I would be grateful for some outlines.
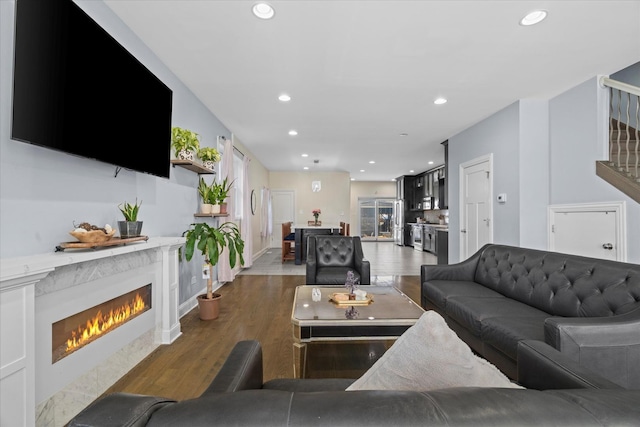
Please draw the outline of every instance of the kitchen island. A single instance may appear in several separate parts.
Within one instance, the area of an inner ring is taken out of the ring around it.
[[[329,224],[317,226],[305,224],[295,224],[291,226],[295,233],[295,264],[299,265],[306,261],[307,241],[307,237],[311,235],[322,235],[339,234],[340,230],[340,224]]]

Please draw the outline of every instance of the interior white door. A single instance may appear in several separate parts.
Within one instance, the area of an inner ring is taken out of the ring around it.
[[[294,221],[295,215],[295,192],[292,190],[271,190],[272,205],[273,231],[270,247],[282,247],[282,224],[290,221]]]
[[[603,259],[626,261],[626,243],[624,229],[624,208],[617,209],[616,206],[550,206],[550,223],[549,248],[553,251]]]
[[[460,165],[461,198],[460,233],[460,254],[461,260],[465,260],[485,244],[493,241],[493,228],[492,207],[491,203],[492,195],[491,171],[492,165],[490,155]]]

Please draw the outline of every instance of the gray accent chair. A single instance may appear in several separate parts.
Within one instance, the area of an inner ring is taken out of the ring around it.
[[[370,262],[364,258],[360,236],[324,235],[311,235],[308,239],[307,248],[306,271],[306,285],[345,285],[348,270],[352,271],[361,285],[370,285]]]

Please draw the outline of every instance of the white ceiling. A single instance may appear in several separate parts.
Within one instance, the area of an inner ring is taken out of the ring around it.
[[[250,11],[255,1],[181,0],[106,0],[106,4],[125,22],[255,156],[270,171],[301,171],[305,165],[312,171],[345,171],[358,181],[384,181],[429,169],[444,162],[444,151],[440,143],[520,99],[548,99],[599,74],[611,74],[640,60],[640,1],[351,1],[333,0],[311,1],[269,1],[276,11],[275,17],[267,21],[256,19]],[[519,20],[529,11],[541,8],[550,12],[546,20],[534,27],[519,26]],[[440,107],[432,103],[440,95],[450,100]],[[283,92],[293,98],[286,104],[276,99]],[[297,129],[299,136],[288,136],[289,129]]]

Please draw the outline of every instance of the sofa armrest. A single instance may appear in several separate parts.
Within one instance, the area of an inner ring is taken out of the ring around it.
[[[444,280],[467,281],[473,281],[482,250],[480,250],[466,260],[459,263],[447,265],[421,265],[421,284],[431,280]]]
[[[360,283],[362,285],[370,285],[370,262],[365,258],[360,240],[354,244],[354,265],[356,269],[360,274],[361,278]]]
[[[640,307],[630,312],[620,315],[593,318],[585,317],[574,318],[556,317],[551,317],[545,320],[545,341],[563,354],[587,368],[626,388],[640,388],[640,373],[638,367],[640,363]]]
[[[316,241],[314,236],[309,236],[307,243],[306,269],[306,285],[316,284],[317,267],[316,256]]]
[[[536,340],[523,340],[518,343],[517,354],[517,380],[519,384],[527,388],[540,390],[555,389],[593,388],[602,389],[621,389],[622,387],[583,367],[544,342]]]
[[[263,384],[263,364],[262,349],[260,343],[255,340],[245,340],[237,343],[229,354],[222,367],[207,389],[203,392],[202,397],[213,393],[228,392],[233,392],[241,390],[257,389],[261,389]]]
[[[72,419],[67,425],[69,427],[138,427],[145,426],[154,412],[167,405],[175,403],[175,401],[159,397],[118,392],[107,395],[95,401]]]

